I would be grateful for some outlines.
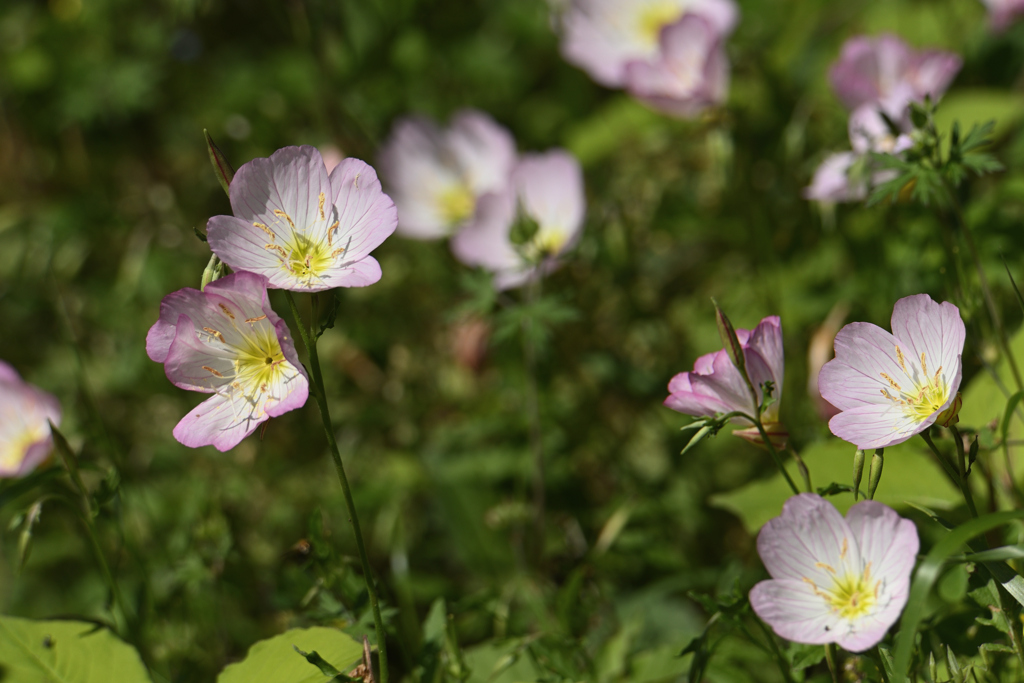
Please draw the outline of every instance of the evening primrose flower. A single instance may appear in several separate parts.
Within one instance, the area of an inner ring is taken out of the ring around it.
[[[870,323],[856,322],[845,326],[835,337],[835,358],[824,365],[818,377],[819,390],[823,398],[842,412],[832,418],[829,424],[832,433],[864,450],[881,448],[901,443],[936,423],[946,426],[955,423],[960,403],[958,392],[962,374],[961,358],[965,337],[965,327],[956,306],[947,302],[938,304],[925,293],[897,300],[891,318],[892,334]]]
[[[50,424],[60,425],[61,408],[55,397],[30,384],[24,382],[12,366],[0,360],[0,477],[23,477],[32,471],[47,458],[53,446]]]
[[[404,118],[396,124],[380,155],[381,172],[398,208],[398,233],[407,237],[425,239],[446,237],[464,226],[472,219],[478,198],[485,193],[505,191],[516,158],[516,146],[511,134],[483,112],[463,109],[454,116],[449,128],[442,130],[431,120],[420,117]]]
[[[868,104],[880,107],[892,120],[897,121],[904,117],[907,105],[912,101],[922,102],[927,94],[934,102],[940,98],[961,68],[963,60],[954,53],[938,50],[914,50],[895,34],[882,34],[877,37],[857,36],[847,40],[842,47],[839,59],[830,69],[829,77],[834,91],[846,107],[852,111],[863,105]]]
[[[657,63],[662,49],[663,29],[681,20],[686,13],[701,16],[718,36],[723,37],[731,33],[738,19],[738,8],[732,0],[570,0],[562,19],[563,28],[562,53],[568,61],[586,70],[595,81],[608,87],[625,87],[629,79],[627,72],[628,65],[633,62]],[[671,41],[680,54],[685,54],[685,50],[676,44],[676,37]],[[691,35],[688,30],[681,32],[680,36]]]
[[[899,616],[908,599],[910,576],[920,544],[914,523],[898,516],[891,508],[869,499],[852,506],[844,519],[832,504],[815,494],[803,493],[788,499],[781,514],[764,525],[757,538],[758,552],[772,579],[758,582],[749,593],[750,603],[756,614],[782,638],[805,644],[835,643],[851,652],[861,652],[876,645]]]
[[[988,11],[989,15],[990,25],[993,31],[998,32],[1004,31],[1020,16],[1024,13],[1024,0],[982,0]]]
[[[867,196],[867,184],[864,178],[860,177],[854,178],[851,172],[861,157],[853,152],[842,152],[831,154],[823,160],[816,170],[810,185],[803,190],[803,195],[806,199],[823,202],[844,202],[864,200]]]
[[[184,445],[192,447],[212,445],[221,451],[230,450],[266,420],[303,406],[308,396],[308,378],[299,361],[286,323],[273,312],[267,299],[267,279],[254,273],[238,272],[208,284],[203,291],[185,288],[166,296],[161,304],[159,320],[147,334],[147,353],[152,360],[164,364],[167,378],[180,388],[214,395],[187,414],[173,430],[174,437]]]
[[[381,278],[380,265],[369,254],[395,230],[397,218],[394,202],[382,191],[374,169],[358,159],[347,158],[339,162],[329,176],[319,150],[310,146],[281,148],[268,158],[254,159],[241,167],[234,175],[229,190],[234,216],[215,216],[208,221],[208,240],[212,251],[234,270],[257,273],[266,277],[269,287],[314,292],[339,287],[367,286]]]
[[[452,238],[451,247],[456,257],[469,266],[480,266],[495,273],[495,287],[501,290],[518,287],[534,277],[557,268],[558,258],[574,245],[580,234],[585,213],[585,198],[582,171],[576,158],[564,150],[552,150],[545,153],[523,155],[512,172],[510,190],[500,193],[491,193],[480,198],[472,223]],[[513,229],[528,226],[533,230],[522,239],[514,242]]]
[[[754,330],[736,329],[736,336],[742,348],[747,373],[757,395],[756,401],[744,379],[725,349],[702,356],[696,360],[693,371],[680,373],[674,376],[668,385],[669,395],[663,404],[678,412],[696,417],[707,417],[734,412],[741,412],[752,417],[757,417],[760,404],[764,401],[763,387],[769,382],[773,383],[772,400],[761,415],[762,424],[774,444],[783,445],[788,435],[779,421],[779,407],[783,387],[784,361],[781,322],[778,316],[765,317]],[[755,428],[734,431],[734,434],[755,442],[760,442],[760,435]],[[743,418],[734,418],[738,423]]]
[[[661,29],[659,40],[660,52],[653,60],[633,60],[626,64],[626,87],[631,94],[655,108],[672,115],[691,118],[710,106],[721,104],[727,96],[729,79],[729,67],[721,34],[711,22],[698,14],[688,13],[676,22]]]

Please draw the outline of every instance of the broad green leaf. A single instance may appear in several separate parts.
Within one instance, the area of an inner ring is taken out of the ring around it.
[[[217,683],[318,683],[330,681],[332,676],[323,673],[296,652],[295,647],[305,652],[316,651],[321,658],[342,672],[350,671],[362,659],[362,645],[346,634],[338,630],[324,627],[313,627],[304,629],[292,629],[284,633],[256,643],[251,647],[244,660],[226,667],[217,678]]]
[[[75,621],[40,621],[4,616],[0,618],[0,680],[22,683],[149,683],[151,679],[136,650],[106,629],[93,623]]]
[[[629,97],[621,97],[613,99],[587,118],[571,127],[567,136],[566,145],[585,168],[622,148],[625,140],[647,140],[665,135],[667,128],[666,119]]]
[[[950,483],[921,440],[913,439],[905,443],[885,450],[885,466],[875,499],[890,506],[899,506],[909,502],[942,509],[955,508],[962,500],[960,491]],[[754,482],[727,493],[712,496],[709,501],[713,506],[728,510],[739,516],[748,530],[755,532],[768,520],[779,515],[784,502],[793,494],[780,474],[776,473],[769,479]],[[801,453],[816,486],[826,486],[831,482],[843,484],[851,482],[855,447],[836,437],[814,444]],[[830,501],[843,513],[855,503],[851,492],[831,496]],[[788,459],[786,466],[792,477],[799,481],[799,474],[794,462]]]
[[[511,641],[506,644],[485,643],[465,651],[465,662],[471,673],[467,683],[523,683],[536,681],[541,673],[523,647],[524,643],[517,641]]]
[[[940,134],[948,134],[954,121],[959,121],[962,130],[969,130],[972,124],[979,124],[995,119],[994,137],[998,138],[1004,135],[1024,117],[1024,94],[1003,90],[975,88],[973,89],[958,89],[944,96],[935,114],[935,125]]]

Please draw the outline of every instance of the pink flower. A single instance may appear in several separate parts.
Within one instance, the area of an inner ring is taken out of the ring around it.
[[[683,117],[693,117],[708,107],[720,104],[725,101],[728,92],[729,68],[722,37],[713,24],[699,14],[688,13],[676,22],[662,28],[659,37],[660,52],[650,60],[638,59],[626,63],[626,86],[631,94],[655,108],[672,115]]]
[[[965,327],[956,306],[947,302],[938,305],[925,293],[897,300],[892,315],[892,334],[870,323],[856,322],[845,326],[835,337],[835,359],[826,363],[819,374],[818,385],[822,397],[842,412],[832,418],[829,424],[832,433],[862,449],[875,449],[902,443],[935,423],[947,425],[956,421],[957,393],[961,379],[961,358],[965,337]]]
[[[843,45],[839,59],[832,67],[829,75],[834,91],[845,106],[851,110],[865,104],[879,106],[894,120],[902,119],[907,105],[912,101],[923,101],[926,95],[937,101],[961,68],[962,60],[958,55],[940,50],[915,51],[896,35],[883,34],[876,37],[858,36],[850,39]]]
[[[772,401],[760,416],[774,444],[777,436],[781,445],[787,435],[777,419],[783,384],[784,366],[783,343],[780,318],[774,315],[763,319],[754,330],[736,329],[737,338],[743,349],[747,374],[757,393],[757,401],[725,349],[698,357],[693,371],[680,373],[673,377],[668,386],[669,394],[663,405],[681,413],[698,417],[709,417],[738,411],[757,418],[760,404],[764,401],[763,385],[773,382]],[[733,434],[756,441],[761,440],[755,430],[744,430]]]
[[[677,22],[687,13],[699,16],[708,22],[718,36],[723,37],[731,33],[738,19],[738,10],[733,0],[570,0],[562,20],[563,27],[562,52],[566,60],[586,70],[596,82],[609,87],[624,87],[628,82],[627,65],[635,61],[657,64],[661,59],[663,29]]]
[[[167,378],[179,388],[215,395],[195,408],[178,423],[173,433],[178,442],[191,447],[212,445],[221,451],[229,450],[254,431],[262,422],[304,405],[308,395],[308,378],[298,359],[286,323],[276,315],[268,303],[266,278],[249,272],[238,272],[210,283],[203,291],[186,288],[166,296],[161,304],[159,320],[147,334],[147,353],[152,360],[164,364]]]
[[[787,500],[780,516],[769,521],[758,535],[757,546],[759,554],[772,579],[759,582],[750,592],[750,603],[756,614],[782,638],[805,644],[835,643],[849,651],[862,652],[878,643],[899,616],[908,599],[910,576],[919,546],[917,531],[912,521],[900,517],[889,507],[874,501],[863,501],[851,507],[844,519],[832,505],[816,494],[802,493]]]
[[[55,397],[23,381],[14,368],[0,360],[0,477],[23,477],[32,471],[47,458],[53,446],[49,421],[59,426],[61,418],[61,408]]]
[[[253,159],[237,171],[230,185],[230,198],[234,216],[215,216],[208,221],[208,239],[212,251],[234,270],[257,273],[267,277],[268,287],[313,292],[339,287],[367,286],[381,278],[380,265],[369,254],[395,230],[397,216],[394,204],[382,191],[374,169],[358,159],[347,158],[339,162],[329,176],[319,151],[310,146],[281,148],[268,158]]]
[[[541,154],[524,154],[511,174],[511,190],[481,196],[472,223],[453,237],[451,247],[456,257],[467,265],[483,267],[495,273],[495,285],[499,290],[518,287],[537,275],[553,270],[558,265],[558,257],[574,245],[581,231],[585,212],[585,198],[582,171],[576,159],[565,150],[554,150]],[[512,229],[521,221],[535,223],[536,232],[521,244],[512,243]]]
[[[851,169],[861,157],[853,152],[832,153],[817,167],[810,186],[804,188],[803,195],[806,199],[824,202],[843,202],[864,200],[867,196],[867,185],[863,178],[851,178]]]
[[[1024,0],[981,0],[988,10],[991,29],[996,32],[1001,32],[1006,30],[1020,15],[1024,14]]]
[[[510,133],[481,111],[463,110],[455,115],[449,128],[441,131],[433,121],[418,117],[402,119],[395,126],[380,155],[381,172],[395,200],[399,213],[398,232],[407,237],[422,239],[446,237],[467,224],[472,218],[479,198],[485,193],[505,191],[509,183],[509,176],[516,159],[516,144]]]

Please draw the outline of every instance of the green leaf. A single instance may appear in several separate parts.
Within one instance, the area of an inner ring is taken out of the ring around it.
[[[308,683],[324,683],[331,680],[332,676],[313,669],[305,662],[295,656],[295,648],[308,652],[317,652],[319,658],[324,660],[340,671],[350,671],[362,658],[362,645],[340,630],[322,627],[313,627],[304,629],[292,629],[284,633],[256,643],[251,648],[243,661],[227,666],[217,678],[217,683]]]
[[[896,637],[894,655],[894,675],[890,678],[896,683],[904,682],[910,665],[916,632],[924,617],[928,597],[934,584],[938,580],[942,567],[950,556],[954,555],[969,540],[989,530],[1015,520],[1024,518],[1024,510],[988,514],[969,521],[953,529],[934,546],[918,567],[914,575],[906,608],[901,619],[899,632]]]
[[[954,121],[971,122],[994,120],[995,124],[991,132],[993,137],[1000,138],[1008,132],[1024,118],[1024,94],[1003,89],[959,88],[944,96],[934,116],[935,125],[940,134],[945,134],[951,130]],[[962,150],[967,141],[966,137],[961,144]]]
[[[0,680],[22,683],[147,683],[151,680],[141,659],[135,650],[108,630],[95,624],[78,621],[39,621],[2,616],[0,622]]]

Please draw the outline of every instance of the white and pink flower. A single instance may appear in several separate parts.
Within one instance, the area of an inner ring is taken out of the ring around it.
[[[849,651],[862,652],[877,644],[899,617],[908,599],[910,578],[919,547],[918,535],[913,522],[898,516],[891,508],[874,501],[863,501],[851,507],[844,519],[832,504],[815,494],[803,493],[788,499],[781,515],[768,522],[758,534],[757,548],[771,579],[757,583],[750,593],[750,603],[756,614],[782,638],[805,644],[835,643]]]
[[[398,120],[380,155],[381,172],[398,207],[398,232],[403,236],[420,239],[444,238],[464,227],[472,218],[480,197],[486,193],[506,191],[516,159],[516,144],[510,133],[481,111],[464,110],[456,113],[447,129],[442,130],[431,120],[419,116]]]
[[[36,387],[23,381],[14,368],[0,360],[0,477],[23,477],[32,471],[48,457],[54,446],[49,422],[59,426],[61,419],[61,408],[56,398]]]
[[[627,89],[635,96],[658,109],[676,116],[691,117],[708,107],[725,101],[728,85],[728,65],[723,43],[738,22],[739,11],[733,0],[570,0],[562,16],[563,33],[562,52],[568,61],[586,70],[596,82],[609,87]]]
[[[835,337],[835,357],[822,368],[817,381],[821,397],[841,411],[829,421],[832,433],[862,449],[876,449],[902,443],[936,423],[948,426],[955,421],[959,405],[958,391],[962,374],[961,356],[965,339],[965,327],[956,306],[948,302],[938,304],[925,293],[902,298],[895,304],[891,320],[892,334],[870,323],[857,322],[846,325]]]
[[[265,277],[249,272],[238,272],[208,284],[203,291],[186,288],[168,295],[161,303],[160,318],[147,334],[147,353],[152,360],[164,364],[167,378],[179,388],[214,395],[187,414],[174,429],[174,437],[184,445],[192,447],[212,445],[221,451],[230,450],[266,420],[303,406],[308,396],[308,378],[298,358],[286,323],[273,312],[267,298],[267,285]]]
[[[576,158],[564,150],[552,150],[545,153],[523,155],[511,174],[511,187],[505,192],[486,194],[479,200],[472,223],[451,238],[452,251],[459,260],[468,265],[482,267],[495,273],[495,287],[503,290],[517,287],[557,267],[560,256],[575,244],[581,232],[586,208],[582,171]],[[516,244],[512,238],[512,231],[522,220],[535,224],[535,231],[524,243]]]
[[[1024,13],[1024,0],[981,0],[988,10],[989,18],[991,29],[995,32],[1003,32]]]
[[[266,277],[269,287],[314,292],[340,287],[366,286],[377,282],[381,276],[380,264],[369,254],[395,231],[397,215],[393,201],[382,191],[374,169],[356,158],[342,159],[329,174],[319,151],[311,146],[281,148],[268,158],[254,159],[241,167],[234,175],[229,190],[233,216],[215,216],[208,221],[208,240],[212,251],[233,270],[257,273]]]

